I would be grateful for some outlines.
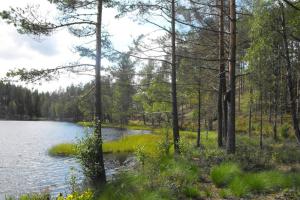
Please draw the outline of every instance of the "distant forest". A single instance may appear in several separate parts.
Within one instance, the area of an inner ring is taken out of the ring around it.
[[[43,119],[66,121],[71,121],[90,120],[94,114],[94,108],[95,100],[93,95],[95,90],[94,82],[78,85],[76,86],[72,85],[64,89],[60,89],[54,92],[40,92],[23,87],[14,85],[13,84],[0,82],[0,119],[30,120]],[[136,92],[133,85],[134,62],[133,64],[127,56],[121,59],[118,66],[112,71],[110,75],[102,77],[102,102],[103,120],[109,122],[116,121],[123,124],[127,123],[131,114],[133,113],[133,108],[136,107],[133,101],[133,96]]]
[[[83,87],[70,86],[65,90],[58,91],[51,93],[47,92],[45,93],[41,93],[36,90],[30,90],[26,88],[9,84],[0,83],[0,118],[3,119],[29,120],[34,119],[39,119],[64,120],[74,120],[74,121],[82,119],[84,116],[84,112],[80,106],[78,102],[74,97],[83,92],[85,88],[89,87],[89,84]]]

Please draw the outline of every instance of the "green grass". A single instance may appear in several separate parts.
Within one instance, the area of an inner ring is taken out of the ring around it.
[[[222,163],[222,164],[218,166],[214,166],[211,171],[211,176],[212,180],[216,186],[220,187],[228,185],[235,177],[240,175],[241,174],[241,170],[237,164],[233,163]]]
[[[144,135],[137,135],[127,136],[122,138],[118,140],[106,142],[103,145],[103,152],[106,153],[133,153],[140,147],[141,147],[148,153],[156,153],[158,144],[161,140],[161,136],[157,135],[150,134],[146,134]],[[48,151],[51,156],[73,156],[77,155],[76,144],[66,143],[62,143],[64,144],[59,144],[52,147]]]
[[[69,143],[61,143],[63,144],[59,144],[54,146],[49,149],[48,153],[52,156],[59,156],[63,157],[68,156],[75,156],[77,153],[77,149],[75,144]]]
[[[139,200],[176,199],[183,199],[198,198],[202,195],[197,184],[200,172],[197,166],[190,162],[181,158],[174,159],[174,158],[167,156],[155,157],[149,156],[144,167],[141,166],[133,172],[126,172],[121,174],[113,181],[107,184],[99,193],[98,200],[108,200],[112,199],[125,200]]]
[[[17,200],[15,199],[22,200],[45,200],[50,199],[50,194],[46,193],[33,193],[31,194],[26,194],[22,195],[18,198],[12,197],[11,196],[4,198],[7,200]]]
[[[103,149],[104,153],[132,153],[136,151],[139,147],[143,147],[146,152],[149,153],[155,152],[157,149],[157,145],[161,139],[161,136],[152,134],[147,134],[145,135],[137,135],[127,136],[122,138],[118,140],[107,142],[103,144]]]
[[[214,166],[211,172],[211,177],[215,185],[219,187],[223,187],[228,188],[233,195],[239,197],[243,197],[253,193],[262,193],[273,192],[279,190],[296,187],[299,188],[300,186],[300,173],[285,173],[275,170],[266,171],[258,172],[251,172],[247,173],[243,172],[236,164],[232,163],[224,163],[219,166]]]

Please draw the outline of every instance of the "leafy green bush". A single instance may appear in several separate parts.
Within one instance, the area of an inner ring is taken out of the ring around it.
[[[290,136],[290,128],[291,128],[289,124],[287,123],[285,123],[279,127],[279,132],[281,136],[285,139],[289,138]]]
[[[102,152],[100,150],[100,146],[98,145],[102,143],[102,139],[94,132],[91,133],[89,133],[78,142],[77,149],[78,153],[77,157],[80,162],[81,165],[84,173],[87,178],[93,182],[98,180],[98,178],[102,176],[103,168],[99,159],[103,156]]]
[[[242,173],[241,170],[237,164],[233,163],[222,163],[221,165],[213,167],[211,171],[211,176],[212,180],[216,186],[220,187],[228,185],[235,177],[240,175]]]

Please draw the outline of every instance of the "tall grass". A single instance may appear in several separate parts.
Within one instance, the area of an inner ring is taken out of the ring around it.
[[[61,143],[63,144],[59,144],[52,147],[48,150],[48,153],[52,156],[63,156],[61,157],[68,156],[73,156],[77,155],[77,149],[75,144],[69,143]]]
[[[161,136],[157,135],[149,134],[145,135],[138,135],[126,136],[118,140],[114,141],[107,142],[103,144],[104,153],[131,153],[135,152],[138,148],[138,147],[143,146],[146,152],[151,153],[156,151],[158,142],[161,140]]]
[[[211,176],[212,180],[216,186],[220,187],[228,185],[235,177],[240,175],[242,173],[241,170],[237,164],[233,163],[224,163],[219,166],[214,166],[211,171]]]
[[[219,166],[213,167],[211,173],[211,177],[215,185],[223,187],[229,188],[232,194],[238,197],[242,197],[246,196],[251,193],[261,193],[270,192],[282,189],[292,188],[293,187],[300,187],[300,173],[284,173],[276,170],[257,172],[247,173],[243,172],[236,164],[232,163],[224,163]]]

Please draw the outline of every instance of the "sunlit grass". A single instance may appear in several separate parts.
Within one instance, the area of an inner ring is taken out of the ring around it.
[[[261,193],[272,192],[278,190],[296,187],[300,187],[300,173],[286,173],[279,171],[275,170],[256,172],[247,172],[249,173],[244,172],[239,168],[237,164],[233,163],[224,163],[219,166],[213,167],[211,171],[211,176],[213,183],[219,187],[229,188],[231,193],[235,196],[239,197],[243,197],[249,194],[254,193]]]
[[[143,147],[144,150],[148,153],[155,153],[156,150],[157,152],[157,146],[160,140],[161,140],[161,136],[159,135],[147,134],[143,135],[136,135],[128,136],[121,138],[118,140],[106,142],[103,145],[103,152],[106,153],[134,153],[139,147]],[[49,154],[53,156],[73,156],[77,154],[76,145],[77,144],[66,143],[62,143],[64,144],[60,144],[56,145],[49,149]]]
[[[214,182],[215,185],[219,187],[227,185],[237,176],[241,174],[241,170],[237,164],[233,163],[224,163],[220,165],[213,167],[210,174],[213,182]]]
[[[104,143],[103,146],[104,153],[132,153],[136,151],[138,147],[143,147],[146,152],[148,153],[152,153],[156,151],[157,147],[157,145],[161,139],[161,136],[157,135],[149,134],[145,134],[147,135],[137,135],[127,136],[115,141],[112,141]]]
[[[63,144],[59,144],[54,146],[49,149],[48,153],[52,156],[62,156],[60,157],[69,156],[75,156],[77,153],[77,149],[75,144],[69,143],[61,143]]]

